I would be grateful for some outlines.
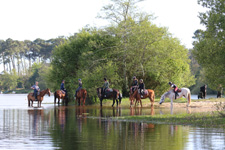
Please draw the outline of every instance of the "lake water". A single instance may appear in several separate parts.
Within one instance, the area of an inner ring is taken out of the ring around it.
[[[225,149],[225,136],[224,129],[212,128],[202,128],[189,126],[157,124],[138,122],[114,121],[110,119],[111,117],[133,115],[143,115],[166,114],[171,111],[164,108],[164,109],[139,108],[133,109],[120,107],[120,108],[103,107],[101,110],[98,105],[94,107],[92,106],[81,107],[73,106],[60,106],[52,104],[54,98],[45,96],[41,109],[29,107],[27,105],[26,95],[20,94],[13,94],[11,95],[0,95],[0,149],[40,149],[44,150],[53,149],[74,149],[78,150],[97,149],[103,150],[120,149],[136,150],[139,149],[143,150],[147,149],[154,150],[160,149],[171,150],[187,150],[204,149],[208,150]],[[185,113],[186,109],[176,111]],[[35,102],[33,106],[37,106]]]

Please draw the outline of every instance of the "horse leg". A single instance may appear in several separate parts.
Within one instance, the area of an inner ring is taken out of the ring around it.
[[[58,106],[60,102],[60,97],[58,97]]]
[[[135,105],[135,109],[136,107],[137,99],[136,98]]]
[[[101,97],[100,101],[100,105],[102,108],[102,101],[103,99]]]
[[[140,103],[142,108],[142,102],[140,98]]]
[[[83,102],[83,106],[85,106],[85,99],[83,97],[82,102]]]
[[[173,108],[173,99],[171,97],[171,105]]]
[[[112,108],[114,106],[115,100],[114,98],[113,101]]]
[[[28,98],[28,107],[30,107],[30,100]]]
[[[78,106],[82,105],[81,104],[80,98],[78,98]]]

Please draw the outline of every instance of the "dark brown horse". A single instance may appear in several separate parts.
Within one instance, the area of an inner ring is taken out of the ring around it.
[[[39,95],[37,96],[38,106],[39,107],[41,107],[41,104],[46,93],[47,94],[50,96],[50,89],[47,88],[47,89],[41,91]],[[30,101],[32,101],[32,105],[31,105],[33,108],[33,101],[35,101],[35,96],[34,98],[33,93],[29,93],[27,96],[28,100],[28,105],[30,108]]]
[[[66,93],[64,93],[60,90],[56,90],[58,91],[55,91],[54,96],[54,104],[56,104],[56,100],[58,97],[58,105],[60,103],[60,99],[62,99],[62,103],[67,105],[68,104],[68,100],[66,96]]]
[[[104,97],[103,90],[103,88],[97,88],[97,93],[100,100],[100,106],[102,106],[102,100],[105,99],[113,99],[113,101],[112,108],[114,106],[115,102],[116,99],[117,105],[118,107],[118,98],[119,100],[119,104],[121,104],[122,95],[120,94],[119,90],[116,89],[112,89],[112,92],[109,93],[105,96],[107,97]]]
[[[87,91],[84,89],[80,89],[77,93],[76,99],[76,103],[77,101],[79,106],[81,105],[81,100],[82,102],[84,107],[85,103],[85,101],[87,97]]]
[[[142,108],[142,104],[141,99],[144,99],[149,98],[151,103],[151,107],[152,106],[154,105],[155,97],[154,91],[150,89],[145,89],[149,92],[148,93],[143,95],[143,97],[140,97],[142,96],[138,93],[138,89],[136,90],[135,90],[133,94],[130,95],[130,107],[133,103],[133,100],[136,99],[135,106],[136,108],[136,103],[139,102],[140,102]]]

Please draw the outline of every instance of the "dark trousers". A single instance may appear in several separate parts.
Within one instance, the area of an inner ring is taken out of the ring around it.
[[[34,96],[36,101],[37,100],[37,96],[38,92],[36,91],[34,91]]]

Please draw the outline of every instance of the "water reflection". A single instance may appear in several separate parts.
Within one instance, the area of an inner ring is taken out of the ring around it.
[[[164,125],[140,122],[129,122],[113,121],[110,117],[117,117],[127,115],[154,115],[159,113],[159,110],[153,108],[138,108],[104,107],[100,110],[99,107],[58,106],[51,109],[35,109],[23,110],[11,109],[0,110],[0,149],[75,149],[79,150],[88,149],[127,149],[131,150],[142,149],[165,149],[169,150],[192,149],[223,149],[225,144],[225,135],[223,129],[208,129],[185,126],[171,125]],[[186,109],[187,113],[191,113],[191,109]],[[162,109],[161,114],[166,113],[166,111]]]

